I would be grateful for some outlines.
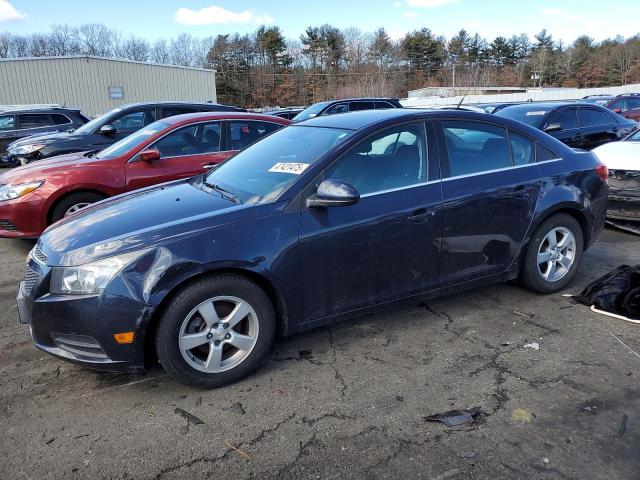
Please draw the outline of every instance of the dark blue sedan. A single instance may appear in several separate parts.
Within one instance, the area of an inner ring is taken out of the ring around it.
[[[277,333],[285,335],[320,326],[389,302],[432,297],[517,278],[530,290],[547,294],[562,289],[573,279],[583,254],[603,227],[607,194],[607,170],[591,152],[577,152],[533,127],[505,118],[457,110],[428,111],[392,109],[317,118],[275,132],[203,175],[126,194],[93,205],[49,227],[29,256],[27,275],[18,292],[20,320],[29,324],[36,346],[56,356],[103,370],[141,370],[152,352],[171,375],[188,384],[212,388],[238,380],[257,368]]]

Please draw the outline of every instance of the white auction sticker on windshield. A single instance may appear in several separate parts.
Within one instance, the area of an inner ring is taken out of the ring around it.
[[[541,116],[546,114],[546,111],[530,111],[525,114],[528,116]]]
[[[269,170],[269,172],[276,173],[286,173],[298,175],[304,172],[308,168],[310,164],[305,163],[287,162],[280,162],[272,166]]]

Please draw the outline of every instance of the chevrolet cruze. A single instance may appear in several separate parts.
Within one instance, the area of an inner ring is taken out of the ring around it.
[[[268,351],[276,333],[286,335],[336,321],[381,304],[415,298],[429,298],[482,285],[519,278],[523,286],[540,293],[556,292],[573,279],[584,251],[594,241],[603,226],[607,193],[607,169],[592,153],[575,151],[533,127],[505,118],[457,110],[423,111],[394,109],[320,117],[275,131],[207,173],[111,198],[88,207],[48,228],[29,255],[27,274],[18,291],[19,314],[39,348],[60,358],[100,369],[134,371],[145,368],[145,359],[156,358],[171,375],[192,386],[215,387],[239,380],[255,369]]]

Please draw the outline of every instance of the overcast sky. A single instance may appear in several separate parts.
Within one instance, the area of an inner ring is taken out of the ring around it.
[[[637,0],[554,0],[349,0],[281,0],[277,1],[175,0],[0,0],[0,29],[16,33],[48,32],[50,25],[67,23],[73,25],[99,21],[126,34],[134,34],[151,40],[161,37],[171,37],[183,32],[202,37],[234,32],[253,32],[259,24],[278,25],[288,37],[299,37],[306,26],[330,23],[341,28],[354,26],[366,31],[372,31],[382,26],[395,38],[400,38],[405,32],[425,27],[449,37],[462,28],[478,33],[490,40],[499,35],[509,36],[515,33],[526,33],[532,36],[545,27],[556,38],[569,42],[582,34],[588,34],[598,40],[618,35],[629,36],[637,34],[640,30]]]

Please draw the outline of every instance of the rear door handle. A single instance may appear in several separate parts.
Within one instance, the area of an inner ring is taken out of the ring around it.
[[[203,169],[207,169],[207,170],[212,168],[216,166],[218,164],[207,164],[203,166]]]
[[[435,211],[430,211],[425,208],[420,208],[413,212],[413,214],[407,218],[408,221],[414,223],[423,223],[427,222],[429,218],[435,215]]]

